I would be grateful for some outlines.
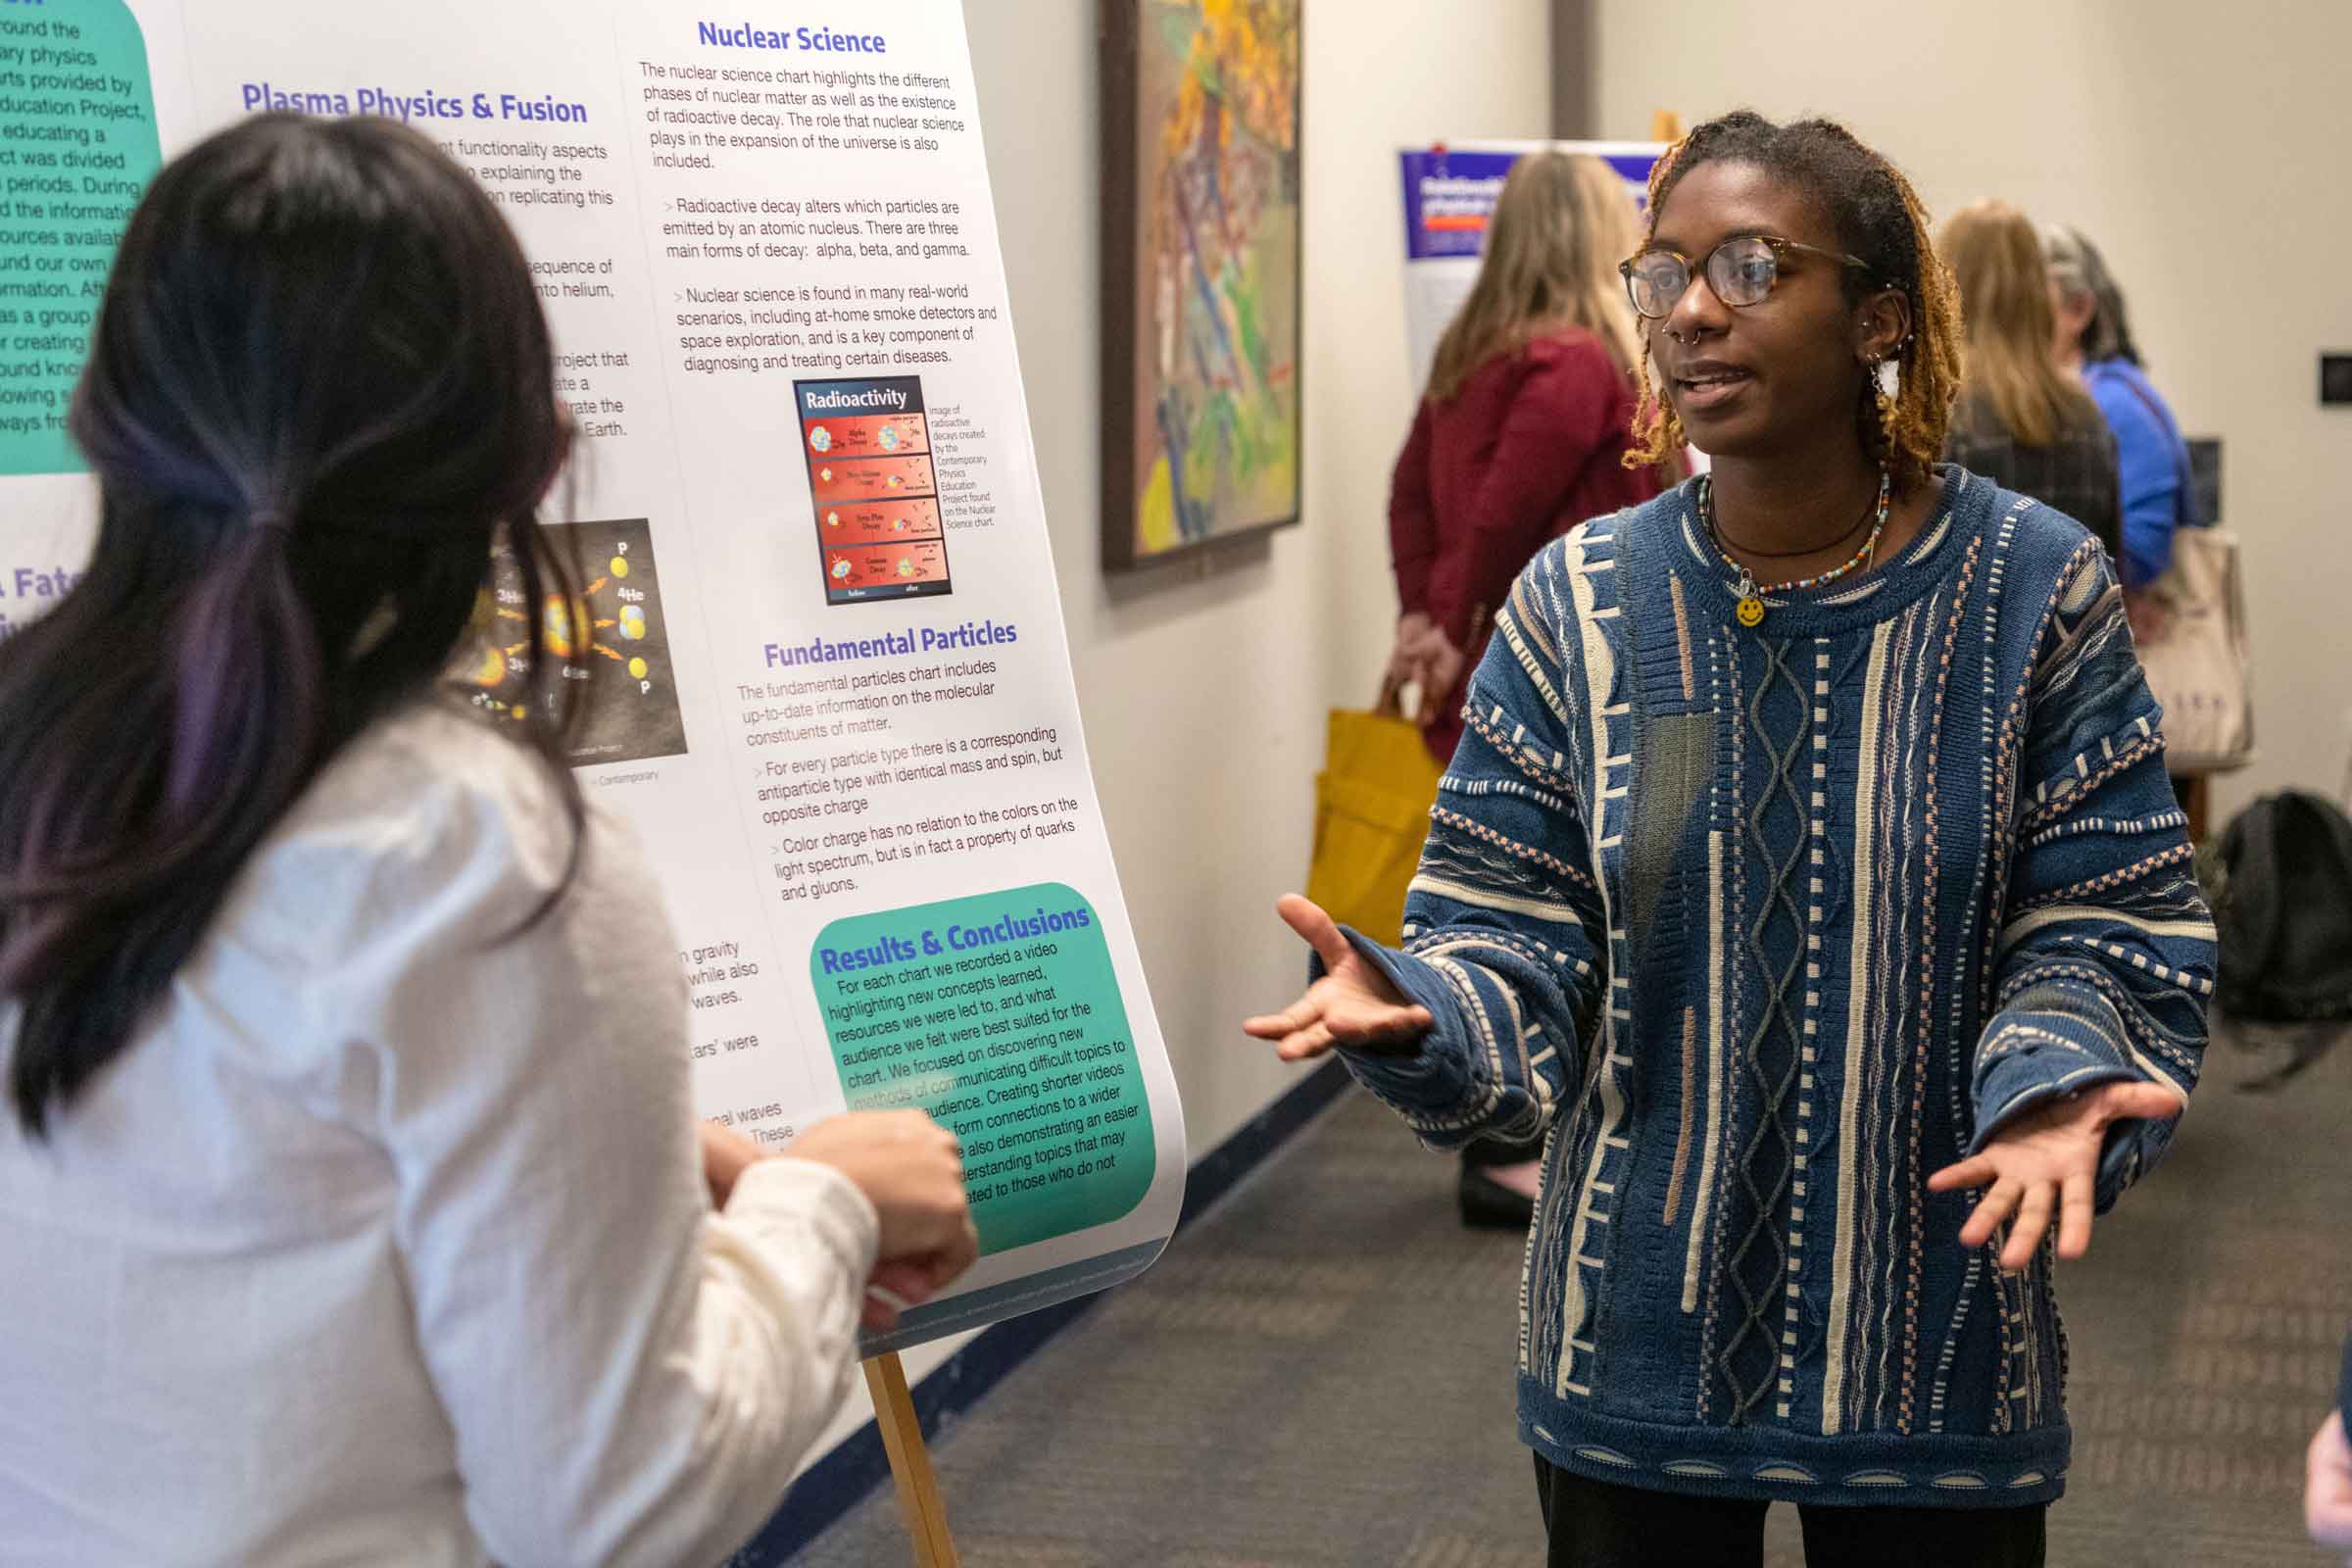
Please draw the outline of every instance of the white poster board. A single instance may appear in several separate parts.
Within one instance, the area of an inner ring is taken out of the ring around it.
[[[584,789],[632,820],[651,850],[689,981],[697,1107],[772,1146],[843,1106],[924,1105],[961,1134],[985,1256],[952,1296],[915,1311],[869,1354],[1046,1305],[1140,1272],[1172,1233],[1186,1171],[1183,1121],[1092,785],[1050,553],[958,0],[742,1],[718,12],[665,0],[442,0],[323,8],[311,0],[18,0],[0,7],[0,176],[12,207],[0,259],[0,638],[70,587],[92,534],[93,489],[61,432],[109,247],[156,162],[257,110],[394,115],[437,139],[502,203],[537,271],[582,450],[564,534],[584,563],[581,607],[501,605],[557,631],[590,695],[574,757]],[[473,700],[495,710],[522,696],[518,675],[491,659]]]

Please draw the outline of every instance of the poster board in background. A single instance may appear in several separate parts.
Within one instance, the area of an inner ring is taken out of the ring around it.
[[[1506,175],[1521,156],[1544,149],[1599,157],[1624,179],[1638,206],[1644,203],[1650,169],[1667,147],[1664,143],[1560,141],[1472,141],[1403,149],[1398,153],[1404,225],[1406,328],[1410,375],[1416,398],[1427,384],[1438,342],[1476,280],[1487,226]]]
[[[868,1354],[1039,1308],[1139,1273],[1172,1234],[1186,1170],[1183,1121],[1088,766],[1044,517],[959,0],[750,1],[718,17],[679,0],[414,0],[400,7],[338,7],[328,27],[311,0],[51,0],[0,8],[0,64],[66,79],[0,104],[0,165],[15,175],[0,303],[39,333],[0,336],[0,637],[68,592],[92,542],[95,491],[60,432],[114,239],[159,161],[256,111],[385,115],[409,122],[471,170],[509,218],[535,271],[581,454],[560,534],[583,568],[578,597],[530,606],[509,585],[467,681],[487,723],[510,719],[529,692],[513,665],[535,619],[588,700],[574,760],[584,792],[630,821],[644,841],[680,947],[697,1109],[772,1148],[844,1106],[922,1105],[960,1134],[985,1255],[950,1296],[913,1311]]]

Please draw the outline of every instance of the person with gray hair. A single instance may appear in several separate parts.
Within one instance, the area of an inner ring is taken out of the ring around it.
[[[2080,376],[2103,415],[2117,442],[2122,497],[2122,547],[2119,564],[2125,588],[2134,593],[2147,588],[2170,566],[2174,530],[2195,523],[2188,454],[2173,412],[2149,380],[2131,331],[2123,294],[2094,245],[2076,228],[2051,224],[2043,232],[2056,322],[2055,354],[2062,368]]]

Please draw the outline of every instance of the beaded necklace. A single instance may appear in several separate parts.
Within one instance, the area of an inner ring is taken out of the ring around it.
[[[1720,558],[1738,576],[1730,588],[1736,599],[1735,613],[1740,625],[1753,628],[1765,620],[1766,607],[1762,594],[1805,590],[1825,585],[1849,574],[1873,557],[1887,520],[1890,504],[1890,473],[1882,466],[1874,521],[1870,532],[1854,555],[1836,567],[1812,576],[1760,585],[1749,568],[1732,557],[1724,545],[1713,514],[1710,476],[1700,475],[1695,498],[1702,525]]]

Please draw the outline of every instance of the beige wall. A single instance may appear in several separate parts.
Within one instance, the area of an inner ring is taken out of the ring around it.
[[[1112,844],[1184,1103],[1196,1159],[1259,1111],[1298,1076],[1239,1036],[1240,1017],[1291,998],[1304,978],[1304,952],[1272,918],[1272,901],[1303,880],[1326,709],[1370,698],[1396,611],[1384,534],[1387,473],[1415,400],[1405,368],[1397,147],[1446,136],[1538,137],[1547,130],[1550,85],[1545,0],[1360,0],[1309,7],[1305,39],[1305,520],[1241,565],[1141,594],[1106,587],[1100,566],[1100,119],[1094,0],[967,0],[966,13],[1015,326],[1089,745]],[[953,1343],[908,1353],[911,1376],[935,1366]],[[833,1436],[871,1416],[861,1390]]]
[[[1196,1157],[1247,1120],[1292,1077],[1238,1036],[1239,1017],[1297,991],[1304,953],[1272,919],[1271,902],[1303,878],[1325,710],[1336,701],[1370,699],[1395,614],[1384,534],[1387,475],[1414,401],[1406,381],[1396,148],[1446,134],[1542,135],[1548,112],[1547,27],[1544,0],[1352,0],[1348,7],[1310,7],[1305,35],[1305,523],[1277,535],[1257,562],[1140,595],[1107,587],[1100,572],[1099,89],[1093,0],[968,0],[966,8],[1016,330],[1090,749],[1116,858],[1180,1085]],[[1442,55],[1413,44],[1417,38],[1444,39]]]
[[[2219,808],[2287,785],[2337,792],[2352,743],[2352,410],[2324,412],[2316,406],[2318,351],[2352,347],[2352,212],[2341,163],[2352,123],[2341,74],[2352,53],[2352,7],[2339,0],[2255,0],[2230,7],[2199,0],[1984,0],[1907,5],[1813,0],[1794,6],[1731,5],[1716,0],[1593,0],[1596,135],[1643,135],[1655,108],[1678,110],[1688,124],[1742,104],[1778,118],[1804,111],[1835,116],[1906,168],[1937,213],[1991,195],[2088,231],[2125,283],[2142,351],[2188,432],[2224,438],[2224,518],[2245,541],[2262,757],[2218,796]]]

